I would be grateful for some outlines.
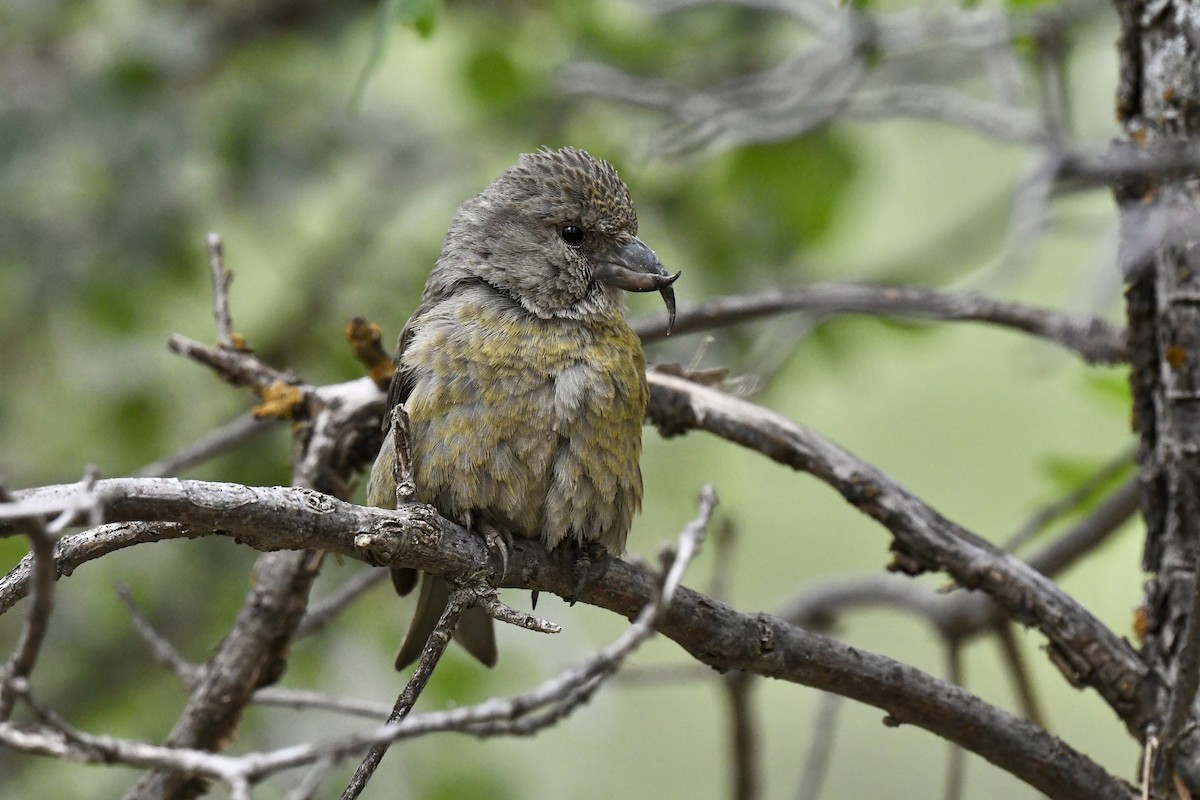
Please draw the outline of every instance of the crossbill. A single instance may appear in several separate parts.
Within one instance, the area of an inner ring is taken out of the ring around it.
[[[417,308],[400,335],[389,404],[402,403],[410,422],[409,446],[417,501],[431,503],[443,516],[469,527],[540,540],[549,548],[598,544],[613,554],[622,552],[634,513],[640,509],[643,487],[639,464],[642,424],[648,398],[644,356],[639,339],[626,323],[623,291],[659,291],[674,317],[673,280],[651,250],[637,238],[637,218],[627,188],[611,165],[577,148],[529,153],[457,210]],[[395,662],[400,670],[419,655],[449,599],[445,581],[423,574],[415,617]],[[497,655],[491,617],[474,607],[463,616],[454,637],[485,665],[494,665]],[[393,436],[389,434],[369,478],[368,502],[381,507],[395,507]],[[408,594],[418,580],[414,569],[396,569],[391,576],[399,593]]]

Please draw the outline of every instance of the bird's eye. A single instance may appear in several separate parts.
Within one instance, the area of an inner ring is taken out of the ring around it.
[[[574,225],[566,225],[561,228],[560,234],[564,242],[572,246],[577,246],[583,243],[584,237],[584,233],[582,229]]]

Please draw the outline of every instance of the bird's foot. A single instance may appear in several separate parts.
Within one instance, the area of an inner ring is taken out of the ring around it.
[[[513,539],[510,533],[488,523],[480,523],[478,527],[484,538],[489,550],[498,555],[500,565],[494,583],[498,584],[508,572],[509,555],[513,548]]]
[[[572,594],[568,599],[569,604],[573,606],[578,600],[589,583],[594,579],[601,577],[607,571],[608,557],[607,548],[598,542],[589,542],[580,545],[576,551],[575,564],[575,570],[577,581]]]

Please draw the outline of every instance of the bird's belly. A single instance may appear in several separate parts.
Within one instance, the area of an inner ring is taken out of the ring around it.
[[[429,336],[430,355],[437,343],[437,365],[451,369],[416,370],[417,380],[406,404],[412,425],[414,476],[420,497],[454,520],[485,520],[521,537],[540,538],[551,548],[564,540],[597,541],[617,552],[621,551],[634,512],[640,507],[642,485],[639,467],[642,422],[647,396],[640,343],[624,324],[610,336],[572,336],[545,324],[539,334],[516,337],[476,336]],[[419,348],[410,355],[419,358],[425,353]]]

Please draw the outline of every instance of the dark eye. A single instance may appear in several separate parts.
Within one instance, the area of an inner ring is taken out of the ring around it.
[[[584,237],[584,233],[582,229],[574,225],[565,225],[560,232],[563,241],[572,246],[577,246],[583,243]]]

